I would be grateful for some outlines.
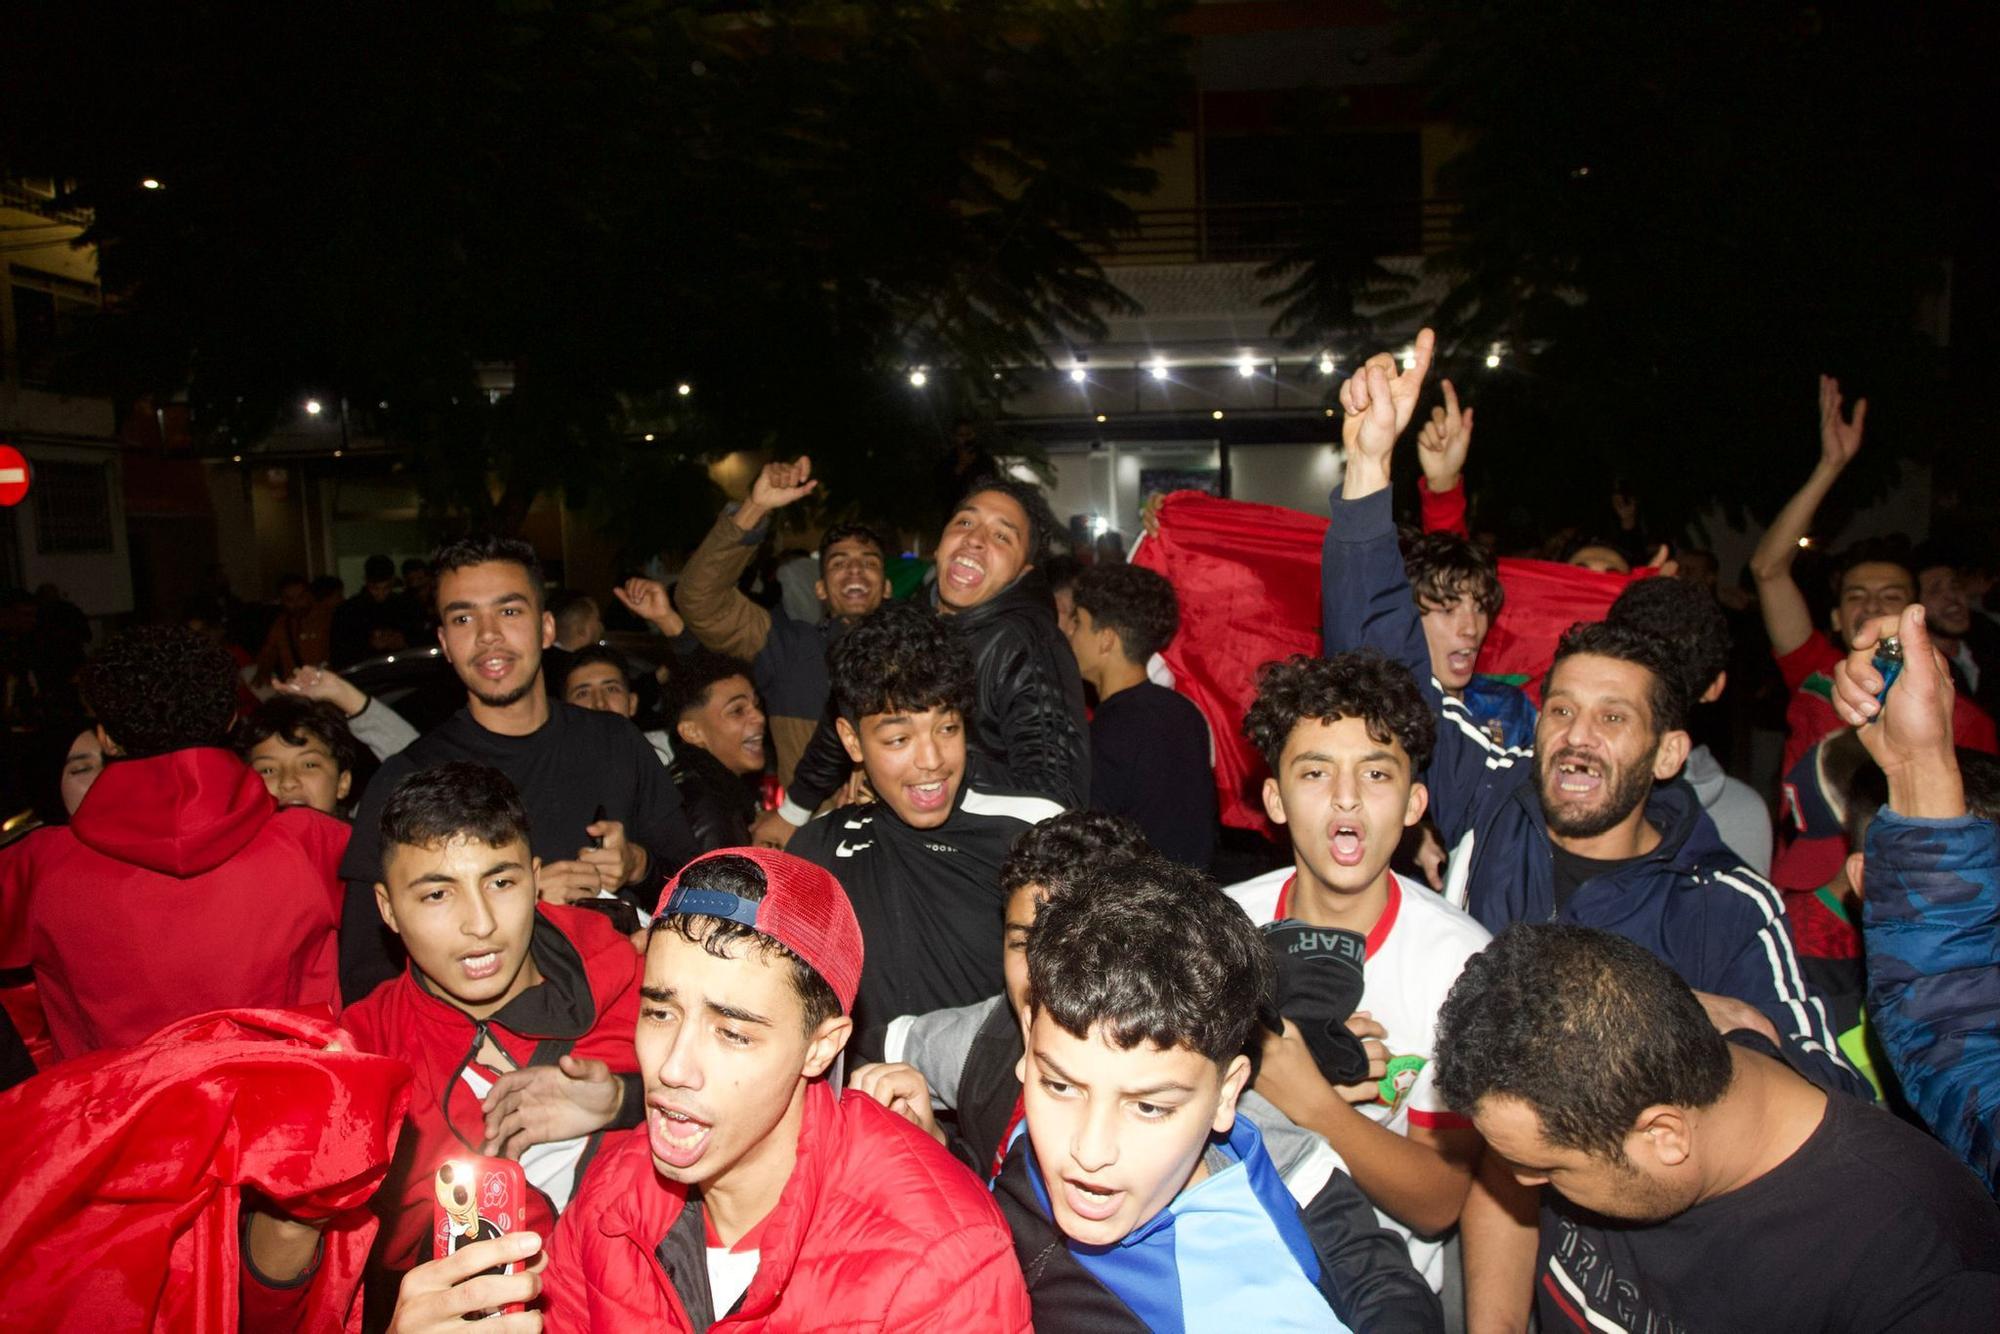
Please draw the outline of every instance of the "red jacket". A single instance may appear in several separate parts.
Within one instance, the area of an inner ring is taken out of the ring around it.
[[[385,1224],[376,1257],[381,1266],[400,1271],[430,1259],[434,1201],[432,1173],[451,1154],[476,1151],[484,1136],[481,1101],[460,1077],[476,1042],[476,1021],[437,996],[409,969],[345,1011],[342,1020],[360,1050],[400,1058],[413,1068],[409,1121],[397,1167],[376,1202]],[[484,1028],[517,1067],[554,1064],[563,1053],[606,1062],[617,1075],[637,1072],[634,1041],[643,958],[603,916],[582,909],[542,905],[531,948],[545,981],[497,1013]],[[546,1234],[555,1224],[550,1202],[531,1189],[527,1225]]]
[[[930,1137],[868,1098],[853,1093],[836,1101],[822,1080],[808,1087],[794,1169],[773,1212],[762,1226],[759,1268],[735,1315],[718,1319],[717,1331],[894,1330],[964,1334],[1030,1330],[1030,1305],[1007,1227],[988,1193],[971,1174]],[[655,1253],[684,1207],[686,1189],[657,1177],[643,1125],[603,1154],[555,1231],[544,1276],[545,1329],[554,1332],[623,1329],[680,1332],[692,1326]]]
[[[337,1006],[337,936],[344,889],[336,874],[350,832],[343,822],[302,807],[279,810],[259,777],[229,750],[191,747],[155,757],[108,762],[68,826],[39,830],[0,857],[0,968],[32,966],[58,1057],[69,1059],[102,1047],[134,1045],[174,1019],[223,1008]]]
[[[398,1061],[325,1047],[341,1034],[328,1018],[269,1010],[208,1014],[167,1027],[145,1043],[65,1063],[0,1097],[0,1176],[7,1206],[0,1210],[0,1329],[54,1331],[234,1331],[238,1326],[239,1220],[243,1194],[249,1188],[296,1217],[330,1220],[314,1281],[293,1294],[286,1330],[328,1331],[359,1323],[355,1294],[377,1224],[365,1206],[390,1166],[406,1101],[409,1072]]]

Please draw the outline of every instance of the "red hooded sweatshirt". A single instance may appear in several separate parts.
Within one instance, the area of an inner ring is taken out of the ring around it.
[[[337,936],[344,889],[336,874],[350,832],[346,823],[303,807],[278,808],[259,777],[227,749],[190,748],[142,759],[117,759],[107,764],[67,827],[39,830],[0,858],[0,968],[32,967],[57,1055],[67,1060],[101,1047],[134,1045],[171,1021],[220,1008],[337,1006]]]
[[[555,1064],[562,1054],[606,1062],[615,1075],[636,1073],[634,1042],[644,958],[603,916],[586,910],[542,904],[530,948],[544,980],[481,1023],[443,999],[411,968],[347,1010],[341,1019],[361,1050],[405,1060],[414,1072],[405,1144],[376,1204],[385,1226],[375,1254],[377,1266],[399,1272],[433,1257],[434,1170],[451,1155],[477,1152],[485,1135],[481,1096],[465,1076],[484,1084],[498,1074],[472,1061],[488,1036],[519,1067]],[[530,1189],[526,1225],[547,1235],[554,1225],[555,1207],[538,1190]],[[628,1086],[622,1123],[635,1125],[641,1114],[640,1089]],[[569,1155],[577,1178],[597,1144],[593,1141]],[[523,1155],[531,1186],[538,1175],[535,1149]]]

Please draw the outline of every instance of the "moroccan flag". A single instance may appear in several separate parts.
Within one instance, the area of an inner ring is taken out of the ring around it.
[[[1320,653],[1320,556],[1328,519],[1299,511],[1184,492],[1171,493],[1159,504],[1159,535],[1142,540],[1132,552],[1132,563],[1155,570],[1173,582],[1180,604],[1180,630],[1163,656],[1176,677],[1176,689],[1202,709],[1216,741],[1215,774],[1224,824],[1263,832],[1268,826],[1258,791],[1267,770],[1241,733],[1241,721],[1254,697],[1258,666],[1295,653]],[[1482,649],[1478,671],[1515,680],[1539,701],[1539,684],[1562,633],[1576,621],[1600,619],[1633,576],[1604,574],[1552,562],[1508,558],[1498,561],[1506,601]]]

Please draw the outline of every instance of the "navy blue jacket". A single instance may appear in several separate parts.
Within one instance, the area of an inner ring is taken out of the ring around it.
[[[1453,861],[1446,893],[1494,933],[1515,922],[1562,922],[1612,931],[1645,947],[1676,970],[1693,989],[1743,1000],[1769,1017],[1791,1062],[1822,1087],[1872,1100],[1870,1085],[1842,1058],[1825,1004],[1806,984],[1792,946],[1780,894],[1727,849],[1692,789],[1682,779],[1654,787],[1646,815],[1662,838],[1649,855],[1583,883],[1559,913],[1555,906],[1553,853],[1539,795],[1532,749],[1495,744],[1432,676],[1429,653],[1398,546],[1388,490],[1354,502],[1334,497],[1323,557],[1322,593],[1326,653],[1373,647],[1408,668],[1438,715],[1437,745],[1424,775],[1433,816]]]

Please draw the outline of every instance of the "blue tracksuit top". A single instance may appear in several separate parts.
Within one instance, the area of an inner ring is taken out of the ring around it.
[[[1685,781],[1654,786],[1646,816],[1663,838],[1652,854],[1585,882],[1559,914],[1555,906],[1553,853],[1538,793],[1532,747],[1498,745],[1444,692],[1431,674],[1429,654],[1397,544],[1389,491],[1385,490],[1351,503],[1335,495],[1322,558],[1323,641],[1328,654],[1365,647],[1379,651],[1408,668],[1438,716],[1437,744],[1423,777],[1430,791],[1430,811],[1453,858],[1448,892],[1495,933],[1513,923],[1558,921],[1612,931],[1647,948],[1679,973],[1691,988],[1745,1001],[1770,1018],[1792,1063],[1822,1087],[1873,1100],[1869,1085],[1841,1056],[1828,1012],[1801,975],[1778,892],[1729,851]]]

